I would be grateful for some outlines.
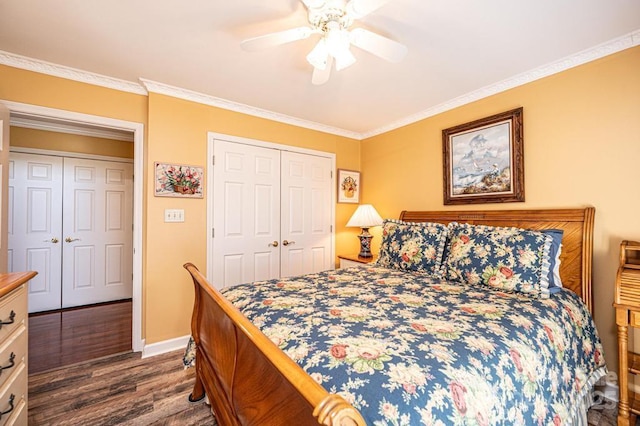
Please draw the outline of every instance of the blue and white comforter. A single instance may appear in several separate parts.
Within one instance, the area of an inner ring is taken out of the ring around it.
[[[359,410],[369,425],[514,425],[576,424],[585,408],[583,401],[594,383],[606,373],[601,344],[593,320],[581,300],[570,291],[564,290],[546,299],[533,299],[521,294],[502,292],[484,286],[449,283],[423,275],[373,266],[366,268],[351,268],[277,280],[245,284],[225,289],[222,293],[267,336],[327,390],[341,395]]]

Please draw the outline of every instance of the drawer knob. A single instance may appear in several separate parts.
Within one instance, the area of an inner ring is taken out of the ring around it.
[[[0,367],[0,375],[1,375],[3,370],[12,368],[15,364],[15,353],[11,352],[9,359],[9,363],[5,366]]]
[[[13,411],[14,407],[14,403],[15,395],[13,394],[11,394],[9,400],[9,409],[0,412],[0,419],[1,419],[3,415],[8,414]]]
[[[2,327],[2,325],[6,325],[13,324],[16,316],[15,312],[12,310],[10,313],[8,321],[0,321],[0,330]]]

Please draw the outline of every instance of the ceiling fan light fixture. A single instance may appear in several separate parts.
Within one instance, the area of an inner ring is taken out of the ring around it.
[[[339,51],[337,55],[331,55],[335,58],[336,70],[339,71],[348,67],[352,65],[356,62],[356,58],[348,47]]]
[[[324,38],[321,38],[311,52],[307,55],[306,59],[313,67],[321,70],[325,70],[328,62],[329,54],[326,43]]]

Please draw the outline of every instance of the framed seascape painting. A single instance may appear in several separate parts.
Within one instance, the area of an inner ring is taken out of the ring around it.
[[[338,195],[337,200],[338,203],[359,203],[361,188],[361,183],[360,172],[356,171],[342,169],[338,169],[337,178],[337,184],[338,186],[337,191]]]
[[[155,196],[162,196],[175,197],[198,198],[203,198],[203,167],[163,163],[155,162]]]
[[[444,205],[460,204],[485,203],[524,202],[523,120],[523,108],[516,109],[443,130],[444,198]]]

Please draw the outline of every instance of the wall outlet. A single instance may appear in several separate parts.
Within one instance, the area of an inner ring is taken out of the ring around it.
[[[184,222],[184,209],[165,209],[164,212],[164,222]]]

